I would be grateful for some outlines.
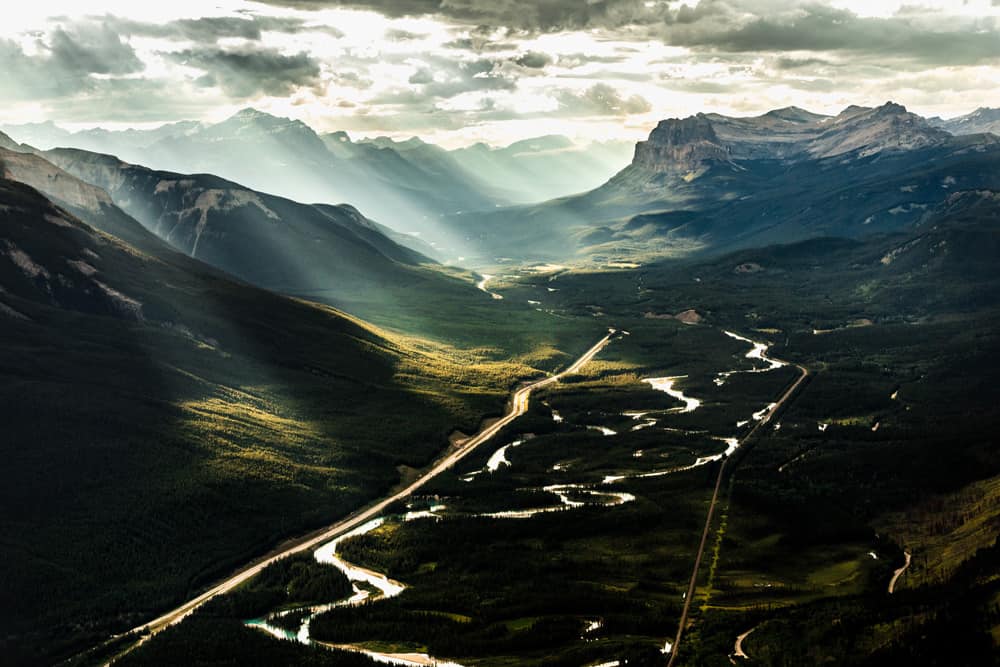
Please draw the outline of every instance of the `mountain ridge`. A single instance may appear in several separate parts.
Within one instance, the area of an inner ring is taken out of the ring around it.
[[[654,256],[658,253],[718,252],[736,247],[777,242],[783,232],[792,240],[815,235],[861,235],[913,225],[923,207],[939,202],[949,189],[994,188],[1000,155],[1000,140],[989,134],[954,136],[894,102],[872,108],[851,106],[832,118],[794,108],[740,119],[711,113],[661,121],[645,141],[637,143],[633,162],[598,188],[577,196],[482,215],[474,224],[484,246],[505,257],[531,248],[530,258],[540,261],[595,258]],[[884,211],[877,203],[888,192]],[[851,191],[861,185],[865,193]]]

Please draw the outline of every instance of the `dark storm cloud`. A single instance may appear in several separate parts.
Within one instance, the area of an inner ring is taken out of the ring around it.
[[[616,27],[636,23],[650,23],[666,11],[659,3],[647,8],[645,0],[483,0],[259,0],[267,4],[298,9],[351,8],[372,10],[389,17],[436,15],[447,19],[470,24],[511,27],[519,30],[544,31],[590,27]]]
[[[890,18],[861,17],[848,10],[827,7],[812,1],[742,0],[703,0],[695,5],[656,2],[649,5],[643,0],[446,0],[262,0],[268,4],[305,9],[337,7],[373,10],[390,17],[430,15],[458,23],[533,32],[596,28],[612,31],[630,26],[644,26],[648,37],[695,49],[728,52],[845,51],[876,56],[887,55],[943,65],[975,64],[1000,59],[1000,27],[992,18],[933,20],[946,14],[919,7],[906,8]],[[455,41],[465,48],[478,48],[473,38],[467,42]]]
[[[130,45],[122,40],[117,33],[106,24],[86,24],[66,29],[58,28],[52,33],[48,47],[51,65],[61,71],[82,74],[128,74],[141,71],[144,66]]]
[[[289,95],[301,87],[315,87],[320,85],[320,62],[304,52],[292,55],[285,55],[274,49],[224,49],[208,47],[161,54],[174,62],[201,69],[207,73],[197,81],[201,86],[217,86],[230,96],[237,98],[247,98],[259,94],[279,96]]]
[[[1000,56],[1000,28],[989,18],[973,21],[942,20],[935,24],[929,23],[926,14],[914,15],[902,14],[889,18],[860,17],[851,11],[814,4],[792,4],[754,11],[754,6],[769,3],[734,2],[727,0],[704,0],[694,8],[683,6],[669,15],[660,35],[667,44],[726,52],[848,52],[856,54],[909,59],[941,65],[965,65],[997,60]]]
[[[549,55],[541,52],[527,52],[513,59],[513,62],[523,67],[534,69],[541,69],[553,62],[553,58]]]
[[[826,66],[832,64],[828,61],[821,58],[803,58],[779,57],[774,62],[776,68],[780,70],[794,70],[804,68],[811,68],[819,66]]]
[[[37,52],[29,55],[14,41],[0,39],[0,64],[4,73],[0,78],[0,91],[7,100],[45,99],[73,94],[95,88],[98,80],[90,75],[127,75],[141,72],[145,67],[130,45],[119,37],[117,33],[105,24],[87,24],[78,26],[56,27],[46,40],[38,38],[35,43]]]
[[[270,31],[289,33],[294,34],[308,29],[330,33],[336,36],[343,36],[342,32],[333,27],[321,26],[308,26],[306,21],[296,18],[258,16],[253,14],[243,17],[206,17],[195,19],[182,19],[159,24],[132,20],[111,16],[102,17],[103,23],[120,34],[178,40],[185,40],[203,43],[213,43],[224,38],[240,38],[251,41],[260,41],[263,32]]]

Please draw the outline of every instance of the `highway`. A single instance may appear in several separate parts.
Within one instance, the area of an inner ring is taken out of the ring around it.
[[[709,535],[721,485],[726,467],[727,459],[723,459],[720,464],[699,547],[696,553],[695,560],[675,638],[673,642],[667,667],[673,667],[679,652],[681,641],[686,625],[691,604],[695,594],[700,566],[707,540]],[[775,403],[768,408],[754,426],[740,441],[740,445],[751,439],[762,426],[769,423],[771,419],[792,397],[809,375],[809,371],[803,366],[797,365],[801,375]],[[758,358],[771,364],[775,369],[774,363],[785,364],[781,360],[769,358],[762,352]]]
[[[250,564],[228,578],[174,609],[152,620],[129,631],[137,636],[143,635],[147,638],[180,621],[199,607],[215,597],[225,594],[253,577],[277,560],[315,548],[345,533],[380,515],[393,503],[409,496],[431,480],[450,468],[480,445],[496,436],[502,429],[527,411],[531,392],[556,382],[561,378],[577,372],[603,349],[618,331],[610,328],[608,334],[588,350],[571,365],[558,373],[522,386],[512,394],[506,413],[502,417],[483,427],[479,432],[459,443],[458,448],[439,459],[433,466],[404,488],[364,508],[326,528],[296,540],[277,551]]]

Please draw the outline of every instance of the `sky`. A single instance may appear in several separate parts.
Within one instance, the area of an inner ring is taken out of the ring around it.
[[[147,2],[128,0],[33,0],[5,8],[0,34],[0,124],[52,121],[70,129],[144,127],[185,119],[218,121],[247,106],[301,120],[321,131],[347,130],[352,136],[419,136],[451,147],[483,140],[497,145],[552,132],[589,140],[642,138],[661,119],[705,111],[747,116],[790,105],[832,115],[850,104],[877,105],[891,99],[925,115],[956,116],[983,106],[1000,107],[1000,0],[685,0],[340,0],[238,0]]]

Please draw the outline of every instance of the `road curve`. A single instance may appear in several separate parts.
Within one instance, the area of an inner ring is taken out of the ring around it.
[[[903,573],[907,570],[911,563],[911,553],[907,551],[904,551],[905,562],[902,566],[894,571],[894,574],[888,586],[888,593],[893,594],[898,580]]]
[[[618,331],[609,328],[609,333],[580,357],[569,367],[558,373],[522,386],[512,394],[506,413],[499,419],[484,427],[476,434],[462,441],[457,449],[443,457],[419,477],[404,488],[356,512],[319,532],[300,538],[281,550],[251,564],[225,580],[178,607],[126,633],[153,635],[180,621],[209,600],[226,593],[248,580],[279,559],[314,548],[344,533],[381,514],[389,505],[410,495],[473,451],[476,447],[492,438],[506,426],[527,411],[530,395],[534,390],[553,384],[563,377],[577,372],[603,349]]]
[[[743,649],[743,642],[749,635],[757,629],[757,625],[749,630],[741,634],[736,638],[734,646],[734,652],[730,659],[731,664],[737,664],[734,658],[740,658],[745,660],[750,658]]]
[[[723,459],[720,464],[699,547],[697,552],[676,635],[671,649],[667,667],[673,667],[679,651],[680,644],[686,624],[691,604],[695,593],[700,565],[707,540],[709,535],[720,488],[724,473],[727,460]],[[774,414],[779,411],[796,392],[809,375],[808,369],[801,365],[796,365],[800,372],[800,376],[786,391],[762,416],[753,427],[740,441],[740,445],[746,442],[763,426],[769,423]]]

